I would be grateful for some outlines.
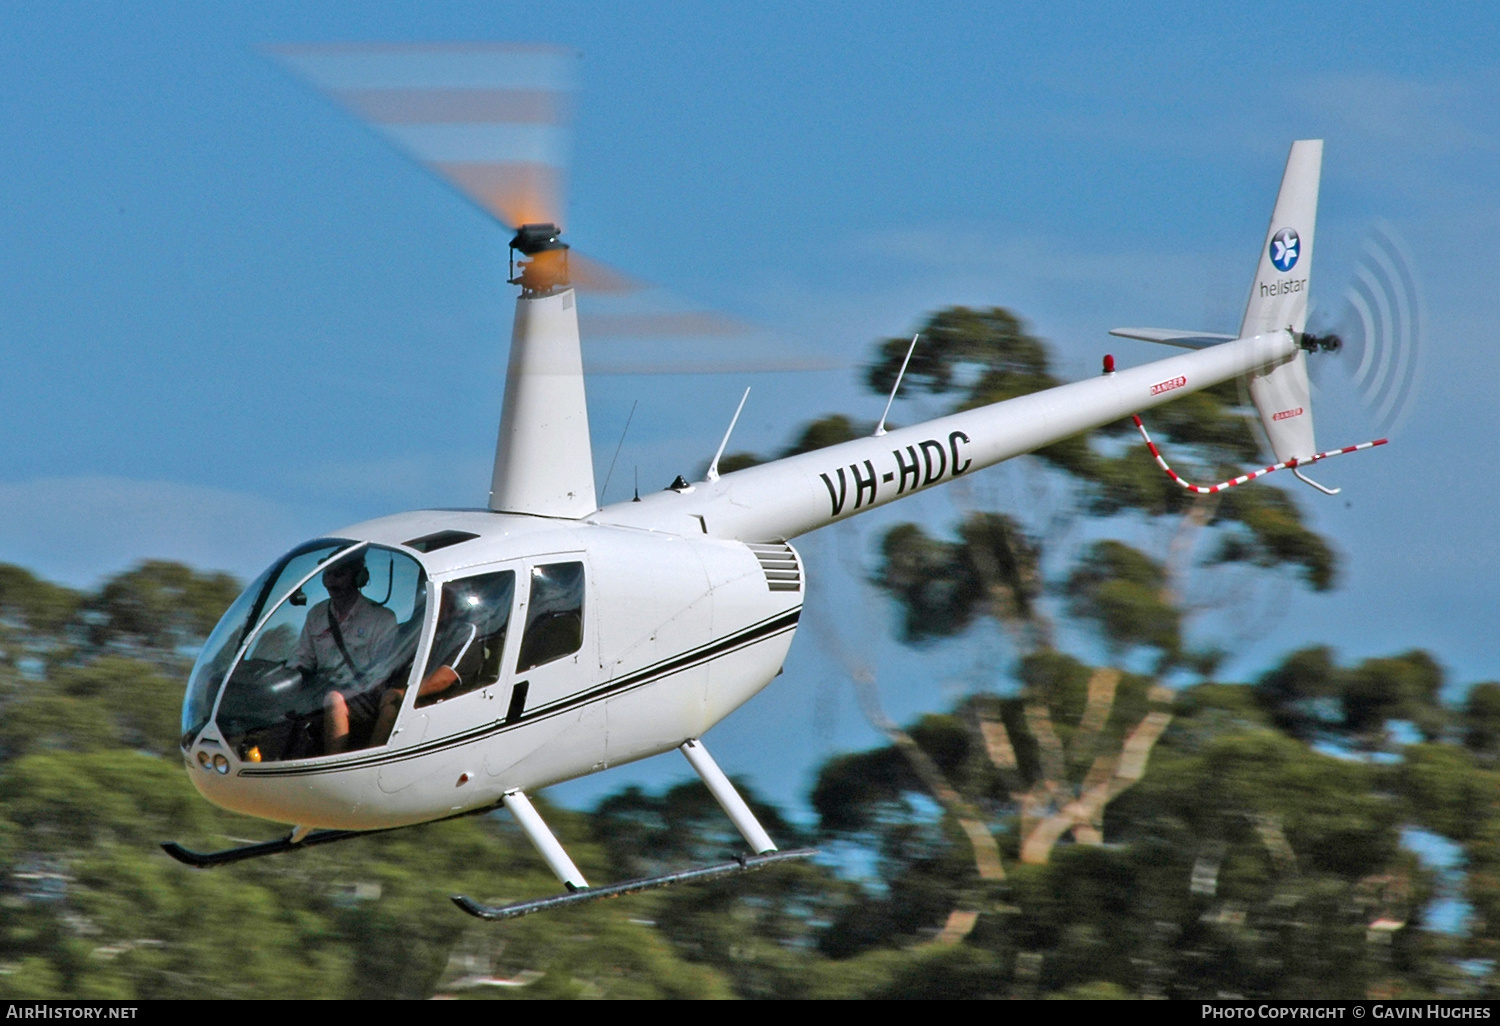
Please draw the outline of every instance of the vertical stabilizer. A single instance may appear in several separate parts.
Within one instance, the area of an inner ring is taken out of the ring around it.
[[[491,510],[578,519],[596,511],[597,505],[574,289],[569,287],[547,294],[524,294],[517,301],[505,393],[489,502]]]
[[[1239,336],[1248,337],[1286,331],[1298,336],[1305,329],[1323,146],[1322,140],[1302,140],[1293,143],[1253,283]],[[1298,350],[1288,360],[1250,375],[1249,389],[1278,461],[1311,456],[1316,453],[1305,352]]]

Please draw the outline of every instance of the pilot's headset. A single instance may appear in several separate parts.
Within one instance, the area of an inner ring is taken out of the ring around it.
[[[324,575],[334,568],[350,564],[357,558],[358,566],[355,572],[352,583],[357,590],[362,589],[369,583],[370,575],[363,550],[350,559],[346,560],[336,559],[323,570]],[[307,596],[300,586],[287,599],[292,606],[304,606],[307,602]],[[331,557],[324,557],[319,563],[327,562]]]
[[[362,589],[369,583],[371,576],[366,560],[366,554],[364,550],[360,551],[345,559],[337,560],[324,571],[325,576],[330,570],[337,568],[341,569],[350,565],[356,565],[352,583],[356,589]]]

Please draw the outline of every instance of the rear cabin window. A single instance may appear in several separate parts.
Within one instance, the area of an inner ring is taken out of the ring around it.
[[[515,590],[515,572],[508,570],[448,582],[443,586],[438,626],[416,703],[419,708],[495,684],[498,680]]]
[[[577,652],[581,648],[583,632],[584,567],[583,562],[566,562],[532,567],[526,624],[516,671],[522,672]]]

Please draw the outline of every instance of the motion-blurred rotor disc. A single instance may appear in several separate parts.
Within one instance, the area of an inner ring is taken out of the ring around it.
[[[565,176],[578,55],[575,51],[546,45],[489,43],[431,44],[386,44],[280,45],[267,51],[290,72],[331,99],[508,228],[518,230],[526,226],[566,227]],[[556,258],[527,251],[527,262],[552,259],[562,266],[561,279],[592,295],[589,312],[581,318],[585,340],[647,339],[662,343],[652,362],[590,363],[591,373],[709,373],[827,369],[827,361],[768,355],[765,345],[756,345],[749,360],[702,351],[702,341],[735,339],[739,351],[757,329],[711,310],[686,309],[666,291],[564,245]],[[670,349],[671,342],[698,342],[694,350]]]
[[[563,172],[567,162],[568,131],[577,55],[573,51],[541,45],[495,44],[345,44],[280,46],[269,51],[289,70],[341,105],[498,220],[513,229],[528,223],[564,224]]]
[[[1371,232],[1353,278],[1343,295],[1344,305],[1336,321],[1336,332],[1343,341],[1342,362],[1351,374],[1359,397],[1382,430],[1389,432],[1398,426],[1409,410],[1420,379],[1425,325],[1425,308],[1421,288],[1406,248],[1389,225],[1377,225]]]

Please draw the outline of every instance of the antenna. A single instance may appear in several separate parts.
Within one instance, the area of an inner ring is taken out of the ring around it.
[[[621,437],[607,473],[605,481],[600,493],[600,502],[602,506],[612,474],[639,400],[634,400],[626,422]]]
[[[711,482],[719,479],[718,465],[739,417],[742,411],[751,389],[747,386],[724,437],[707,471],[706,480]]]
[[[880,421],[873,433],[873,437],[879,437],[886,434],[885,423],[897,392],[902,381],[910,359],[921,333],[916,333],[913,338],[892,389]]]

